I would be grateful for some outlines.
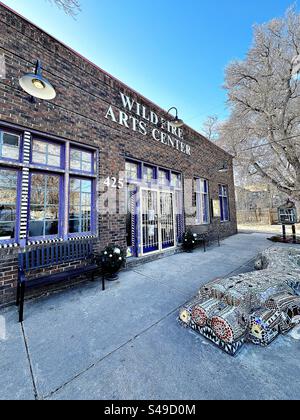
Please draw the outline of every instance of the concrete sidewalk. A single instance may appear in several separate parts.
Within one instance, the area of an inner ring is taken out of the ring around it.
[[[250,345],[246,346],[236,358],[231,358],[197,335],[182,328],[176,321],[179,307],[193,296],[201,285],[217,277],[249,270],[249,263],[259,251],[271,246],[264,234],[238,235],[222,242],[221,248],[213,247],[205,254],[200,250],[192,254],[179,254],[144,265],[122,273],[118,282],[108,284],[108,290],[102,293],[100,283],[91,283],[26,303],[25,320],[22,328],[17,322],[17,308],[9,308],[0,312],[0,329],[6,323],[6,334],[0,330],[0,399],[211,399],[300,399],[300,342],[289,336],[281,337],[266,349]]]

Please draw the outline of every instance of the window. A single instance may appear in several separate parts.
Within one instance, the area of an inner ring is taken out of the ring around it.
[[[90,173],[94,173],[93,164],[93,153],[88,151],[84,151],[76,148],[71,147],[70,156],[70,168],[72,171],[76,171]]]
[[[182,181],[181,174],[175,173],[172,172],[171,177],[171,186],[174,188],[181,188],[182,186]]]
[[[15,238],[16,218],[17,189],[18,179],[18,175],[17,171],[12,170],[0,169],[0,240],[3,241],[7,240],[11,240]]]
[[[91,232],[92,228],[92,222],[91,218],[92,212],[92,180],[85,180],[77,178],[72,178],[70,181],[70,198],[69,221],[69,233],[73,234],[76,233],[87,233]]]
[[[229,221],[229,206],[228,191],[228,187],[223,185],[220,185],[219,188],[219,198],[220,202],[221,218],[221,222],[224,222]]]
[[[126,174],[127,180],[134,180],[134,181],[138,180],[139,176],[139,164],[132,162],[127,161],[126,164]]]
[[[0,157],[15,160],[19,160],[20,156],[20,136],[19,136],[15,134],[2,131],[0,131]]]
[[[159,170],[159,184],[162,186],[169,186],[170,180],[170,174],[168,170],[160,169]]]
[[[62,146],[58,144],[34,139],[32,143],[32,163],[34,163],[48,166],[60,168],[61,166],[61,152]]]
[[[208,224],[209,222],[209,200],[208,181],[203,179],[195,179],[194,184],[195,197],[196,213],[196,223],[199,224]]]
[[[26,241],[66,239],[86,234],[95,235],[95,220],[96,196],[94,192],[96,167],[95,162],[95,151],[70,144],[70,148],[66,146],[66,141],[49,139],[44,135],[33,137],[29,134],[23,136],[21,132],[15,131],[9,131],[0,127],[0,158],[4,167],[0,167],[0,244],[11,244],[20,240],[22,246],[26,246]],[[30,168],[22,160],[22,153],[20,153],[24,147],[26,158],[30,155]],[[69,160],[70,164],[65,168],[65,159]],[[18,169],[15,163],[9,160],[18,160]],[[69,155],[66,157],[66,150],[70,150]]]
[[[148,166],[144,165],[143,170],[143,177],[144,181],[149,182],[149,183],[155,180],[155,168],[151,166]]]
[[[60,176],[54,175],[32,173],[31,176],[30,210],[29,233],[29,237],[40,237],[44,238],[48,236],[57,236],[59,233],[59,196]]]

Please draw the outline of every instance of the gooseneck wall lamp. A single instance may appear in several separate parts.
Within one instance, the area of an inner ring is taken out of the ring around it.
[[[42,72],[42,66],[40,60],[38,60],[35,68],[35,72],[27,74],[20,78],[19,83],[23,90],[27,93],[33,98],[43,99],[44,100],[53,100],[56,96],[56,92],[54,88],[48,80],[43,77]]]
[[[178,115],[178,111],[176,107],[173,107],[169,109],[168,114],[170,114],[173,109],[176,113],[176,114],[175,118],[172,114],[173,119],[170,122],[171,125],[176,128],[181,128],[184,124],[183,120],[179,119]]]

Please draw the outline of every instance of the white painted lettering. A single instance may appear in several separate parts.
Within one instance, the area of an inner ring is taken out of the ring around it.
[[[157,115],[157,114],[152,111],[151,110],[150,117],[150,122],[155,125],[157,125],[159,120],[158,116]]]
[[[160,141],[160,133],[158,129],[153,129],[152,133],[152,137],[155,139],[153,140]]]
[[[142,116],[145,120],[150,121],[150,118],[147,114],[147,110],[145,106],[143,106],[142,109]]]
[[[139,132],[145,136],[147,135],[147,128],[145,122],[141,121],[139,123]]]
[[[166,140],[167,136],[165,133],[161,132],[161,142],[166,145],[168,144]]]
[[[107,119],[110,117],[111,120],[116,123],[117,121],[116,116],[115,118],[114,112],[112,106],[110,106],[105,116],[106,120]]]
[[[129,117],[128,116],[125,112],[121,111],[120,110],[119,117],[119,123],[120,125],[124,125],[127,128],[129,128],[128,121]]]
[[[137,124],[140,122],[134,117],[130,116],[129,118],[132,122],[132,127],[133,131],[137,131]]]
[[[129,97],[120,92],[120,93],[122,100],[123,106],[125,109],[129,109],[129,111],[132,111],[134,104],[134,100],[133,100]]]

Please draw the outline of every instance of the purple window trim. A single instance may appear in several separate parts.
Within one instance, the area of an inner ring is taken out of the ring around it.
[[[171,182],[171,170],[166,169],[164,168],[158,167],[158,172],[157,179],[159,184],[165,187],[166,186],[170,186]],[[165,173],[165,175],[167,175],[166,179],[165,177],[165,181],[169,182],[168,183],[168,184],[160,184],[160,172]]]
[[[58,175],[64,175],[66,170],[58,168],[41,164],[38,164],[30,163],[29,166],[30,171],[37,172],[54,173]],[[28,165],[25,166],[28,167]]]
[[[211,224],[212,220],[210,216],[210,193],[209,182],[208,180],[204,178],[196,177],[197,178],[193,178],[198,182],[200,182],[200,189],[195,192],[196,196],[196,207],[197,215],[196,222],[195,226],[207,226]],[[198,213],[201,209],[200,215],[201,213],[202,221],[198,221]],[[201,182],[203,182],[203,187],[204,185],[203,191],[201,191]],[[205,206],[203,202],[203,201],[203,197],[205,197]],[[198,201],[198,200],[200,200],[200,207]]]
[[[143,166],[142,162],[130,159],[126,159],[125,162],[125,172],[126,180],[127,182],[136,184],[141,182],[143,178]],[[137,178],[127,178],[126,163],[128,163],[133,164],[137,166]]]
[[[32,241],[60,240],[77,237],[87,237],[91,236],[98,237],[97,218],[96,210],[94,210],[93,203],[95,204],[96,195],[96,182],[98,178],[98,166],[96,167],[99,157],[99,151],[95,147],[75,142],[73,140],[52,135],[31,129],[27,127],[8,123],[4,121],[0,121],[0,131],[10,133],[18,136],[20,140],[19,149],[19,160],[0,157],[0,168],[18,171],[17,190],[16,223],[15,234],[15,238],[11,240],[0,240],[0,245],[19,243],[20,239],[21,204],[22,194],[22,168],[27,166],[30,170],[30,174],[37,172],[59,176],[61,181],[60,197],[64,200],[60,200],[59,235],[43,237],[32,238]],[[66,173],[65,163],[66,153],[66,144],[70,143],[70,148],[74,148],[92,154],[92,172],[80,171],[69,171],[70,177],[82,178],[91,180],[93,185],[92,194],[92,209],[91,218],[92,232],[69,234],[66,238],[63,233],[65,199],[63,186],[64,182],[64,176]],[[34,139],[54,144],[59,144],[61,147],[61,167],[55,167],[32,162],[32,141]],[[24,165],[23,161],[24,139],[25,132],[31,133],[31,152],[29,165]],[[30,207],[28,209],[27,232],[26,242],[29,242],[28,232],[29,234]],[[30,190],[31,184],[29,181],[29,195],[28,206],[30,206]]]
[[[157,181],[157,168],[154,166],[142,163],[142,177],[143,181],[149,184],[153,182]],[[145,173],[145,169],[148,170],[148,169],[152,170],[152,179],[150,182],[149,180],[144,178]]]
[[[35,167],[48,168],[53,171],[58,170],[65,170],[65,143],[64,143],[57,141],[49,140],[42,137],[38,137],[36,136],[31,138],[31,144],[30,161],[30,165],[31,165]],[[49,144],[56,145],[60,146],[60,166],[53,166],[41,163],[35,162],[33,160],[33,144],[34,140]]]
[[[71,189],[70,191],[71,181],[71,179],[77,179],[87,181],[85,180],[90,180],[92,188],[91,189],[91,231],[87,232],[82,232],[70,233],[69,230],[69,218],[68,221],[68,233],[67,238],[74,238],[92,236],[98,236],[97,232],[96,219],[96,211],[94,207],[94,203],[96,206],[96,200],[95,202],[96,194],[96,179],[91,177],[89,178],[83,176],[73,175],[70,174],[68,189],[68,193],[70,198]],[[69,199],[68,208],[68,216],[70,213],[70,201]]]
[[[69,171],[69,175],[72,177],[85,179],[85,180],[89,179],[93,180],[98,179],[97,175],[95,175],[85,172],[78,171],[71,170],[73,171]]]
[[[73,169],[69,171],[70,175],[76,177],[76,176],[78,177],[95,178],[96,176],[92,173],[84,171],[80,171],[80,170],[77,171]]]
[[[23,153],[24,133],[19,132],[11,129],[3,129],[0,125],[0,134],[3,133],[14,135],[19,137],[19,155],[18,159],[14,159],[0,156],[0,160],[2,160],[5,164],[9,164],[11,161],[11,164],[16,164],[14,163],[19,162],[19,164],[22,160]]]
[[[181,207],[182,213],[176,215],[174,222],[176,225],[176,222],[182,224],[182,232],[177,232],[177,234],[182,235],[185,228],[184,201],[184,178],[182,172],[166,168],[153,164],[150,162],[143,162],[131,157],[125,156],[125,165],[127,161],[138,165],[138,179],[127,179],[126,182],[135,185],[137,189],[144,184],[144,186],[148,184],[151,189],[151,184],[157,188],[163,187],[164,188],[168,188],[175,194],[180,192],[182,203]],[[141,237],[142,233],[141,228],[139,221],[141,205],[141,198],[139,193],[136,198],[135,230],[136,236],[136,242],[134,245],[133,256],[138,256],[140,252],[141,248]],[[144,166],[149,167],[153,167],[155,176],[153,183],[146,182],[143,178],[143,170]],[[159,170],[163,170],[168,172],[169,181],[168,185],[159,185]],[[175,174],[180,175],[181,179],[181,183],[180,187],[170,187],[170,181],[171,173]],[[182,238],[177,238],[179,243]]]
[[[16,212],[15,231],[15,236],[14,238],[5,240],[6,239],[0,239],[0,245],[6,245],[15,244],[15,243],[19,244],[20,238],[20,220],[21,214],[20,216],[21,202],[21,196],[18,191],[21,191],[22,179],[22,174],[21,170],[11,167],[2,167],[1,165],[0,170],[4,170],[15,171],[17,174],[17,186],[16,184],[17,192]]]
[[[97,172],[96,167],[95,169],[96,158],[95,160],[96,151],[94,150],[88,149],[83,146],[75,145],[72,142],[70,145],[69,164],[70,169],[70,173],[73,173],[79,175],[95,176]],[[79,170],[75,170],[71,168],[71,151],[73,150],[77,150],[81,152],[90,153],[91,155],[91,168],[92,168],[91,172],[87,171]]]
[[[64,214],[64,208],[65,198],[63,193],[64,189],[64,178],[62,174],[57,173],[53,172],[39,171],[31,171],[29,175],[29,184],[28,197],[29,195],[27,214],[28,215],[27,222],[27,236],[26,241],[37,241],[48,240],[63,239]],[[51,176],[55,176],[59,177],[59,198],[60,196],[59,204],[58,227],[58,235],[53,235],[41,236],[33,237],[29,236],[30,213],[31,199],[31,188],[32,184],[31,179],[33,174],[38,174]]]
[[[231,222],[230,221],[230,211],[229,194],[229,190],[228,186],[229,185],[219,184],[219,197],[221,212],[221,222],[222,224]],[[226,189],[226,195],[223,194],[223,189]],[[225,216],[227,213],[227,219]],[[225,207],[225,202],[226,204],[226,210]]]

